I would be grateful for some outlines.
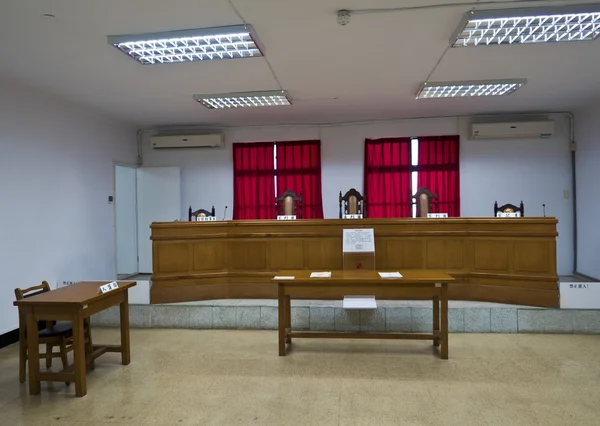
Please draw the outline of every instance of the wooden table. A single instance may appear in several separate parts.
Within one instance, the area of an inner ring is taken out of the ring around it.
[[[440,355],[441,359],[448,359],[448,283],[454,281],[453,277],[441,270],[401,270],[402,278],[381,278],[376,270],[341,270],[331,271],[331,278],[310,278],[311,271],[299,270],[283,270],[278,272],[277,276],[294,276],[294,280],[272,278],[278,285],[279,356],[286,356],[286,344],[292,342],[292,338],[349,338],[433,340],[435,346],[441,346]],[[431,299],[433,303],[433,333],[404,333],[388,332],[384,333],[366,332],[324,332],[310,331],[294,332],[291,327],[291,297],[307,299],[341,298],[353,295],[362,295],[385,299],[403,299],[422,300]]]
[[[121,352],[122,365],[130,364],[130,351],[128,289],[136,285],[134,281],[119,281],[118,288],[105,293],[99,293],[99,287],[109,282],[79,282],[70,286],[64,287],[14,302],[26,319],[28,359],[29,392],[32,396],[40,393],[40,381],[75,382],[76,396],[81,397],[87,395],[86,374],[86,363],[107,352]],[[59,372],[40,372],[39,363],[38,320],[52,320],[71,321],[73,325],[73,332],[74,364]],[[120,306],[121,345],[93,345],[93,353],[85,353],[84,320],[92,315],[117,304]]]

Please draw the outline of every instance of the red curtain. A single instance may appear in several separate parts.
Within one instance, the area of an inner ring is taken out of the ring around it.
[[[275,219],[274,158],[274,143],[269,141],[264,143],[233,143],[234,180],[234,195],[233,220],[248,219]]]
[[[448,213],[448,217],[460,217],[460,179],[459,156],[459,136],[437,136],[435,137],[418,137],[418,187],[425,187],[433,193],[437,193],[437,202],[432,203],[433,212]]]
[[[320,140],[312,141],[284,142],[276,142],[276,158],[277,193],[280,197],[286,190],[290,190],[302,197],[302,219],[308,219],[323,218],[321,178],[321,165]]]
[[[364,194],[366,205],[366,215],[370,218],[412,217],[411,182],[410,138],[389,138],[385,139],[365,140],[364,187]]]

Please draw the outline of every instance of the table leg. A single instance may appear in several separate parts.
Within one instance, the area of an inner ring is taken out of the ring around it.
[[[448,359],[448,295],[448,284],[443,282],[441,290],[441,359]]]
[[[73,322],[73,345],[74,349],[73,353],[76,396],[81,397],[87,395],[86,372],[86,361],[85,340],[85,336],[83,320],[81,314],[77,314]]]
[[[33,313],[33,309],[28,307],[26,314],[27,338],[27,356],[29,380],[29,391],[30,395],[37,395],[40,393],[41,389],[39,377],[39,346],[38,325]]]
[[[433,343],[437,348],[440,344],[440,334],[439,336],[440,330],[440,298],[441,297],[437,296],[433,298],[433,330],[435,335],[437,332],[437,337],[435,337]]]
[[[278,285],[278,336],[279,352],[279,356],[285,356],[286,352],[286,338],[285,334],[286,322],[286,304],[284,294],[284,287],[280,282]]]
[[[291,300],[290,296],[285,296],[286,319],[286,322],[285,327],[287,331],[288,329],[290,334],[291,332]],[[286,343],[290,343],[292,342],[291,337],[286,331]]]
[[[128,294],[127,289],[124,293],[124,300],[120,304],[120,323],[121,345],[121,356],[123,365],[130,365],[130,336],[129,317]]]

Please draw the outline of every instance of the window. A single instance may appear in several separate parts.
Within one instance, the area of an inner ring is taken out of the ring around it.
[[[389,217],[416,217],[416,204],[412,204],[412,196],[421,187],[425,187],[438,195],[437,202],[432,204],[432,210],[446,213],[450,216],[460,216],[459,153],[459,136],[442,136],[438,137],[367,139],[365,143],[365,155],[364,188],[368,217],[374,218]]]
[[[234,197],[233,216],[234,220],[243,219],[272,219],[276,218],[275,198],[286,190],[291,190],[302,197],[302,218],[323,218],[321,183],[320,141],[300,141],[294,142],[233,143],[234,177]]]

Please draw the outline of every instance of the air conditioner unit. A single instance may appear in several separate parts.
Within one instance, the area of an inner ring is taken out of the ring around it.
[[[224,134],[203,134],[201,135],[179,135],[157,136],[151,136],[151,144],[153,148],[158,149],[195,148],[222,148],[224,145]]]
[[[548,139],[554,134],[554,121],[547,120],[545,121],[513,122],[489,123],[471,123],[471,139]]]

